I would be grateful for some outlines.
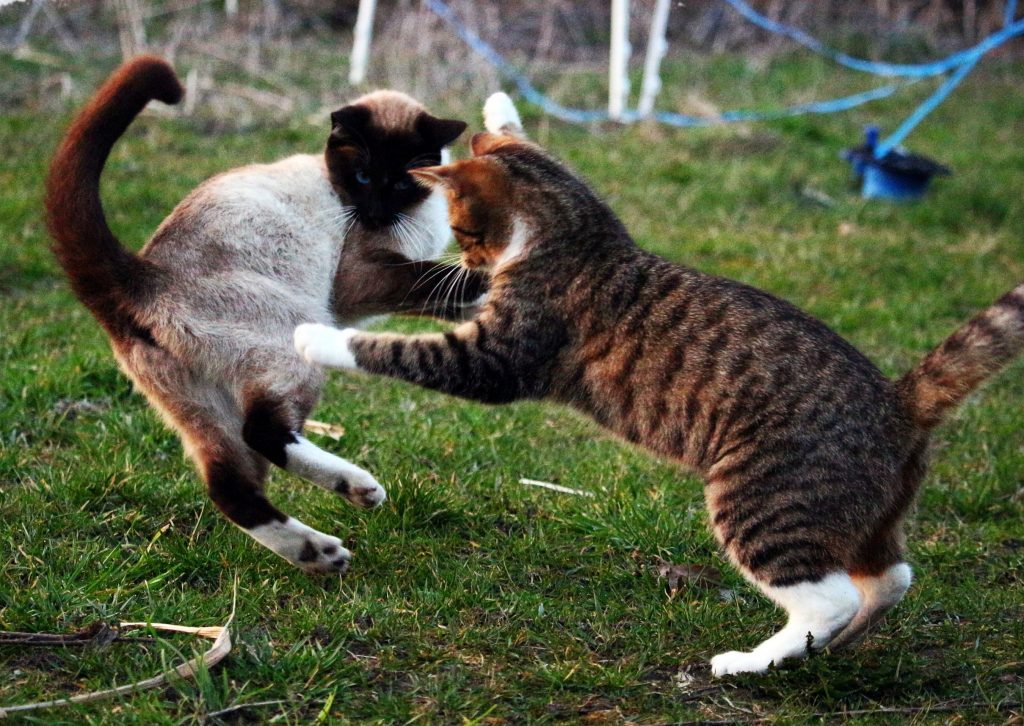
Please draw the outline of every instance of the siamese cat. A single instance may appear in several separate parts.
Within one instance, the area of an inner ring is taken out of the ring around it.
[[[117,363],[180,436],[206,484],[211,499],[230,521],[289,562],[309,572],[345,571],[351,555],[338,538],[320,532],[283,513],[268,500],[263,487],[270,463],[311,481],[362,507],[375,507],[385,500],[385,489],[363,469],[314,445],[302,435],[302,424],[322,393],[322,371],[296,354],[291,343],[293,329],[299,322],[349,323],[378,313],[427,310],[447,319],[459,319],[468,306],[446,293],[444,306],[431,306],[433,291],[452,268],[430,262],[449,241],[445,197],[414,183],[409,170],[442,162],[442,150],[463,132],[465,122],[436,118],[409,96],[393,91],[374,92],[333,113],[325,154],[308,154],[231,170],[203,182],[171,212],[139,254],[127,250],[109,230],[100,201],[100,175],[114,143],[151,99],[176,104],[183,91],[170,65],[155,57],[139,57],[123,65],[103,85],[73,121],[54,158],[47,181],[46,210],[54,251],[76,294],[108,332]],[[468,302],[478,299],[486,287],[483,276],[462,277],[458,290]]]

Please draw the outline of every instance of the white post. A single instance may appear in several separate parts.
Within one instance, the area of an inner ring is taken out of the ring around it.
[[[350,61],[350,69],[349,80],[352,85],[360,85],[365,79],[371,39],[376,0],[360,0],[357,18],[354,30],[354,41]]]
[[[611,0],[611,29],[609,75],[609,95],[608,110],[611,120],[624,121],[629,92],[628,63],[630,54],[629,33],[629,0]]]
[[[665,37],[670,6],[670,0],[657,0],[651,23],[645,60],[643,82],[638,107],[638,114],[642,117],[648,117],[653,113],[655,100],[662,87],[660,75],[660,65],[668,47]]]
[[[224,5],[225,13],[228,18],[233,18],[237,16],[239,7],[238,4],[238,0],[225,0]]]

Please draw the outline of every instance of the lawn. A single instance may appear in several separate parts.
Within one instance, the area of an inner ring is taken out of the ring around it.
[[[783,616],[728,567],[708,532],[699,479],[614,440],[564,409],[533,403],[491,409],[383,380],[335,374],[314,417],[344,427],[342,438],[317,441],[376,473],[391,495],[384,507],[367,513],[297,479],[275,473],[271,494],[287,511],[343,539],[356,555],[344,579],[307,577],[252,542],[213,510],[178,442],[117,370],[100,327],[74,299],[49,255],[40,211],[41,179],[68,114],[15,108],[0,118],[0,468],[0,630],[62,632],[122,620],[219,626],[237,602],[231,655],[195,680],[106,703],[38,713],[36,723],[155,724],[202,722],[213,712],[256,702],[223,718],[284,723],[657,723],[687,721],[1020,723],[1024,691],[1024,366],[1019,362],[967,402],[936,434],[933,461],[909,535],[916,584],[880,630],[853,652],[818,657],[759,676],[712,680],[705,661],[716,652],[753,646],[781,624]],[[860,200],[837,153],[871,120],[891,129],[928,90],[922,87],[847,114],[705,130],[570,127],[527,113],[529,131],[593,182],[645,247],[683,263],[763,287],[815,313],[893,375],[901,373],[975,311],[1024,278],[1023,65],[994,61],[982,66],[914,135],[910,143],[955,168],[922,203],[901,206]],[[105,175],[105,201],[112,227],[131,247],[140,245],[179,199],[203,178],[234,165],[319,149],[325,132],[297,112],[291,120],[233,128],[150,114],[138,120],[115,150]],[[204,645],[179,638],[67,650],[0,647],[0,706],[83,692],[146,677]],[[830,95],[828,66],[784,57],[752,66],[736,58],[669,68],[674,84],[732,104],[773,105],[802,88],[808,96]],[[660,561],[705,567],[713,575],[669,591],[655,570]],[[601,494],[591,498],[523,486],[522,476]],[[437,327],[431,322],[394,319],[380,327],[410,331]],[[5,59],[3,77],[26,78],[30,66]]]

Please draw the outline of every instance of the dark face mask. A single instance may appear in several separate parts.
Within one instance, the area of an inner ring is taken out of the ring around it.
[[[439,119],[423,111],[408,129],[382,129],[376,125],[371,108],[359,104],[342,108],[331,115],[333,126],[327,145],[326,158],[332,184],[355,207],[358,221],[369,229],[379,229],[391,226],[399,217],[424,200],[430,194],[409,175],[409,169],[439,164],[442,148],[455,140],[467,126],[463,121]]]

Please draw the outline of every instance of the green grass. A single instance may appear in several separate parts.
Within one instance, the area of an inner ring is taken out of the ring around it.
[[[355,553],[352,573],[343,580],[307,577],[256,545],[214,512],[179,444],[117,370],[99,327],[72,297],[49,255],[40,212],[41,180],[65,118],[40,111],[11,111],[0,119],[0,331],[0,630],[67,632],[101,619],[220,625],[238,594],[234,650],[224,662],[198,679],[111,703],[40,713],[37,723],[161,724],[202,721],[207,713],[247,702],[282,701],[239,714],[258,722],[515,723],[778,719],[782,723],[833,722],[845,710],[877,712],[848,718],[861,723],[1007,722],[1024,701],[1024,367],[1019,362],[971,400],[936,434],[934,463],[909,534],[916,584],[878,633],[852,653],[817,658],[760,676],[713,681],[704,663],[720,650],[754,645],[779,626],[783,617],[727,567],[708,533],[698,479],[612,440],[564,409],[532,403],[489,409],[387,381],[334,375],[315,417],[345,426],[343,440],[321,442],[375,472],[390,492],[385,506],[368,514],[287,475],[274,475],[271,494],[287,511],[343,538]],[[527,116],[532,133],[594,183],[644,246],[673,259],[766,288],[819,315],[894,375],[904,370],[970,314],[1024,278],[1024,154],[1020,147],[1021,65],[983,65],[910,139],[915,149],[937,156],[956,169],[922,204],[900,206],[859,200],[837,155],[871,119],[891,129],[928,89],[923,87],[849,114],[712,130],[681,131],[660,127],[581,129]],[[234,165],[320,148],[322,131],[297,117],[288,123],[212,132],[188,119],[140,118],[116,149],[105,176],[107,207],[113,229],[132,245],[140,245],[177,201],[204,177]],[[163,643],[61,651],[0,648],[0,706],[80,692],[147,676],[199,645],[176,637]],[[821,65],[784,58],[757,68],[728,57],[693,67],[675,66],[665,107],[684,107],[686,90],[705,94],[722,105],[776,105],[784,100],[864,87],[864,78],[849,75],[832,82]],[[651,568],[658,559],[722,568],[726,593],[692,584],[670,598]],[[593,500],[523,487],[520,476],[601,492]],[[431,323],[393,320],[385,327],[414,331]],[[808,188],[832,197],[831,207],[808,201]],[[4,60],[12,76],[26,71]]]

